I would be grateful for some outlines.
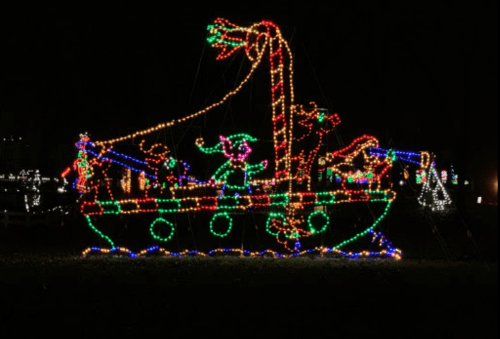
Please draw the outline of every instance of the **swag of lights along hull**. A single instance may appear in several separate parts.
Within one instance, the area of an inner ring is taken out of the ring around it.
[[[193,114],[115,139],[94,142],[84,133],[76,146],[79,152],[73,167],[78,176],[72,186],[82,194],[80,210],[87,220],[90,228],[110,245],[112,249],[90,248],[83,253],[126,253],[137,256],[127,249],[119,245],[94,221],[101,215],[129,215],[150,213],[159,215],[148,228],[154,242],[169,243],[176,231],[168,215],[180,213],[212,213],[212,219],[207,227],[215,238],[225,238],[235,227],[232,215],[236,213],[262,213],[267,215],[266,234],[275,238],[289,254],[279,254],[269,250],[254,252],[232,249],[217,249],[206,254],[188,250],[175,254],[157,246],[152,248],[169,255],[209,255],[220,252],[254,256],[269,253],[286,257],[300,255],[314,251],[323,253],[334,252],[353,258],[376,255],[401,259],[401,252],[385,240],[378,243],[385,248],[377,252],[364,251],[356,253],[342,251],[341,247],[372,233],[382,240],[381,234],[374,231],[387,214],[395,195],[389,175],[393,163],[397,157],[405,157],[401,152],[379,149],[378,139],[364,134],[345,148],[319,157],[319,152],[327,137],[341,121],[337,114],[329,115],[317,108],[316,103],[310,103],[309,108],[294,103],[293,73],[293,60],[290,48],[275,23],[265,21],[246,27],[239,27],[220,17],[208,29],[209,35],[207,40],[211,46],[219,50],[218,60],[224,59],[243,49],[251,65],[249,72],[237,86],[220,100]],[[261,159],[254,164],[249,164],[249,156],[259,139],[242,131],[231,135],[219,135],[220,142],[213,146],[206,146],[203,137],[193,141],[202,155],[221,160],[221,166],[208,178],[199,179],[189,174],[190,166],[187,162],[175,158],[167,146],[159,143],[147,147],[144,137],[171,128],[178,124],[204,115],[225,102],[240,91],[261,64],[266,55],[270,66],[272,116],[270,126],[273,136],[274,159]],[[378,203],[384,206],[383,212],[361,231],[346,239],[338,239],[336,244],[300,251],[302,238],[313,237],[326,231],[331,223],[332,216],[327,213],[327,207],[347,203]],[[321,168],[328,168],[337,178],[335,187],[319,190],[313,188],[311,170],[316,161]],[[134,157],[112,149],[134,139],[140,141],[138,155]],[[121,168],[121,192],[115,193],[110,185],[111,168]],[[157,229],[163,225],[170,231],[160,236]],[[422,152],[420,164],[424,167],[425,156]],[[137,191],[133,189],[133,180],[138,180]],[[272,175],[267,175],[265,170],[272,171]],[[360,159],[363,165],[358,169]],[[138,256],[146,254],[147,249]]]
[[[91,254],[124,254],[133,257],[142,257],[157,253],[169,257],[182,257],[195,256],[206,257],[215,256],[218,254],[229,255],[227,254],[237,255],[241,257],[260,257],[271,256],[277,258],[287,258],[303,256],[311,253],[316,254],[337,254],[347,258],[352,259],[375,257],[385,256],[400,260],[403,255],[399,249],[392,247],[392,244],[388,242],[382,234],[372,231],[366,232],[373,234],[372,243],[376,243],[381,247],[386,247],[382,250],[376,251],[346,252],[335,248],[331,248],[323,246],[318,246],[309,250],[297,251],[293,253],[286,254],[282,254],[278,252],[267,249],[261,252],[227,248],[227,249],[220,248],[212,250],[207,253],[201,251],[191,250],[185,250],[181,252],[172,252],[159,246],[152,246],[138,253],[135,253],[128,249],[123,247],[114,247],[110,249],[104,248],[92,247],[85,250],[82,254],[85,256]]]

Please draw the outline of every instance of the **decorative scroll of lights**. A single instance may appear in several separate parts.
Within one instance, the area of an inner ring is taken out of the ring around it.
[[[86,219],[89,226],[110,248],[89,247],[84,253],[124,253],[133,256],[142,256],[155,251],[171,256],[203,255],[208,256],[218,253],[236,253],[243,256],[262,256],[268,254],[283,257],[297,256],[312,252],[335,253],[351,258],[370,256],[381,256],[401,259],[401,251],[395,248],[375,229],[387,214],[396,196],[389,174],[395,160],[402,159],[428,169],[430,158],[426,151],[419,154],[380,149],[377,138],[365,135],[354,140],[348,147],[319,156],[319,151],[327,136],[341,122],[337,114],[329,115],[312,103],[305,107],[294,103],[293,70],[293,59],[290,47],[275,24],[266,20],[247,27],[240,27],[220,18],[208,27],[208,43],[219,51],[217,60],[225,59],[242,49],[250,62],[250,69],[242,81],[219,100],[192,114],[117,138],[92,142],[88,134],[82,134],[76,145],[79,154],[72,167],[76,176],[72,187],[80,193],[80,211]],[[244,133],[221,135],[217,144],[207,145],[202,137],[193,142],[199,152],[196,156],[210,156],[221,165],[205,179],[191,175],[189,162],[178,159],[162,142],[147,146],[146,137],[152,134],[204,115],[225,103],[248,83],[257,68],[264,65],[270,66],[272,144],[274,149],[274,159],[260,159],[253,152],[254,146],[261,141],[254,136]],[[215,240],[225,238],[238,226],[233,220],[236,213],[263,213],[266,219],[265,227],[267,236],[274,237],[283,247],[285,254],[272,251],[251,252],[240,249],[216,249],[206,253],[189,250],[174,253],[157,245],[136,254],[120,245],[96,221],[103,215],[138,215],[147,213],[158,216],[147,228],[153,242],[168,246],[176,231],[171,215],[182,213],[210,213],[212,218],[207,226]],[[328,206],[367,202],[380,203],[384,211],[360,232],[346,239],[340,239],[334,244],[306,250],[301,248],[301,240],[323,234],[334,225],[333,216],[328,213]],[[344,246],[370,234],[381,247],[380,251],[344,252]],[[327,173],[328,184],[322,190],[312,186],[313,167],[317,162],[320,173]],[[139,151],[132,155],[120,150],[124,142],[139,141]]]

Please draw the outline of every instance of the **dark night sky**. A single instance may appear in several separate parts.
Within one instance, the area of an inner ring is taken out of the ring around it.
[[[339,113],[342,122],[338,130],[345,143],[364,133],[374,134],[385,148],[391,143],[399,149],[413,151],[430,150],[438,156],[438,168],[458,163],[459,152],[466,152],[466,168],[461,170],[475,178],[496,179],[498,142],[497,73],[497,10],[495,1],[475,1],[466,6],[450,1],[425,2],[415,1],[367,2],[361,5],[355,1],[312,3],[307,6],[285,1],[271,7],[264,1],[234,2],[232,6],[218,6],[211,2],[200,7],[193,2],[176,3],[176,8],[163,5],[158,7],[139,4],[110,6],[84,4],[59,6],[25,2],[0,9],[2,70],[0,74],[0,136],[20,135],[49,160],[36,159],[38,166],[55,174],[63,170],[75,155],[73,146],[80,132],[88,131],[95,140],[118,136],[193,112],[214,101],[235,83],[236,72],[224,72],[232,61],[244,74],[249,68],[240,54],[233,60],[215,61],[216,54],[205,41],[207,25],[220,16],[242,25],[269,19],[280,25],[295,54],[295,90],[297,103],[317,102],[319,106]],[[215,112],[207,120],[224,122],[226,129],[237,125],[238,115],[250,111],[254,122],[250,129],[264,125],[269,103],[268,77],[262,76],[252,80],[251,90],[230,104],[228,111]]]

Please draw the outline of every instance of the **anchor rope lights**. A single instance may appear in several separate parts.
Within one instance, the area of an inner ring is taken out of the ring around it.
[[[396,195],[389,175],[394,162],[398,159],[431,171],[429,175],[437,175],[428,152],[413,153],[379,148],[379,141],[373,136],[363,135],[344,148],[336,151],[322,153],[322,146],[341,121],[337,113],[331,114],[311,102],[306,106],[294,103],[293,58],[290,48],[277,25],[266,20],[247,27],[240,27],[221,17],[207,27],[207,43],[219,52],[215,59],[223,60],[242,51],[250,63],[250,68],[243,80],[216,102],[192,114],[123,136],[107,140],[92,141],[87,133],[81,134],[76,146],[79,153],[73,165],[75,176],[73,186],[81,195],[79,201],[81,213],[98,238],[108,244],[109,248],[89,247],[82,254],[117,254],[139,257],[155,253],[167,256],[209,256],[228,254],[250,257],[273,256],[287,258],[315,253],[340,255],[351,259],[374,256],[401,259],[402,253],[379,232],[375,230],[385,218]],[[163,143],[147,143],[158,133],[207,114],[236,94],[249,82],[256,70],[260,66],[269,68],[271,111],[269,126],[272,131],[273,156],[265,159],[255,150],[266,141],[242,131],[219,135],[217,143],[206,143],[202,136],[191,142],[195,147],[194,156],[204,159],[209,158],[217,165],[215,170],[206,169],[206,177],[200,177],[192,173],[195,162],[181,160]],[[168,248],[179,233],[179,228],[188,228],[174,220],[176,214],[195,214],[203,213],[208,214],[207,236],[221,242],[230,239],[241,226],[236,220],[236,215],[259,213],[264,215],[264,236],[275,240],[284,253],[269,249],[257,251],[221,247],[207,252],[188,250],[173,252]],[[153,215],[153,221],[144,227],[154,245],[136,253],[118,243],[100,220],[103,216],[142,215]],[[378,206],[380,211],[369,225],[365,225],[359,230],[351,230],[347,238],[334,237],[334,245],[308,247],[304,239],[318,239],[338,228],[351,228],[345,225],[337,225],[332,210],[346,204]],[[343,251],[344,247],[362,238],[369,240],[371,234],[373,243],[382,248],[377,251]],[[312,172],[317,163],[319,175],[317,183]],[[424,191],[433,193],[437,190],[424,185]],[[439,208],[444,205],[440,200],[433,203]],[[321,180],[326,173],[327,183]],[[325,184],[322,188],[316,184]]]

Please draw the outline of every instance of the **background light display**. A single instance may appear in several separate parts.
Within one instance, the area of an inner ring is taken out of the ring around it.
[[[429,174],[429,178],[425,181],[420,195],[418,199],[419,203],[424,206],[429,206],[433,210],[443,210],[446,205],[450,205],[452,201],[451,200],[444,186],[439,177],[438,172],[435,167],[435,161],[433,160],[428,170]]]

